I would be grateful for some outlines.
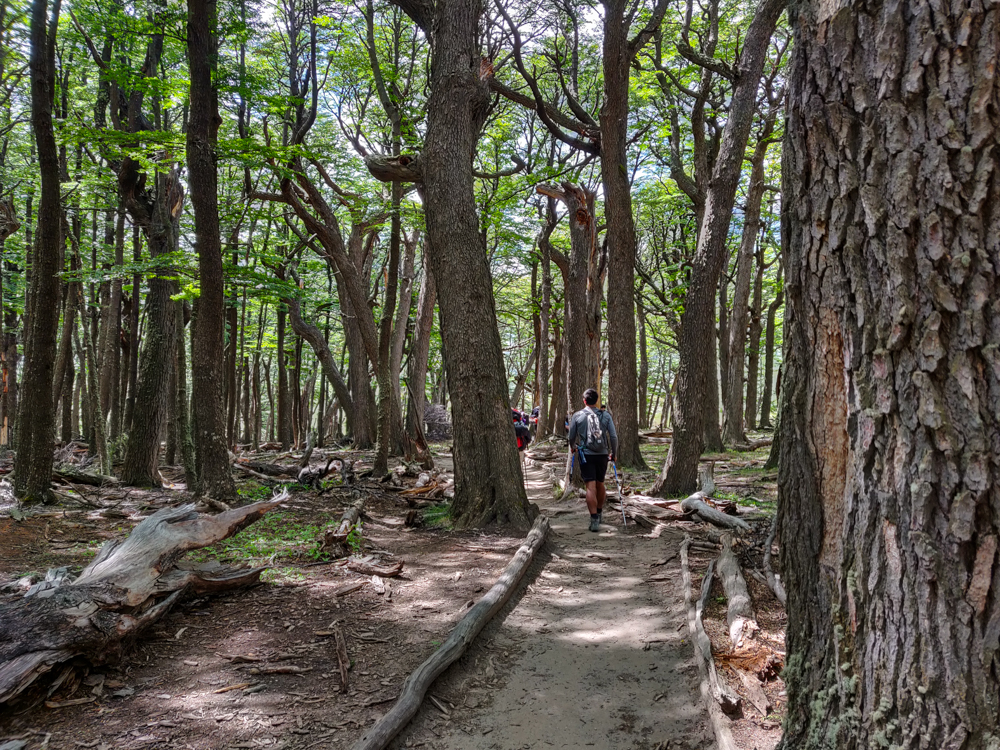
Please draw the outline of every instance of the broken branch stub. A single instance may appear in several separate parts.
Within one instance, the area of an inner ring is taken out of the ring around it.
[[[226,567],[216,562],[193,564],[180,560],[186,552],[208,546],[236,533],[285,500],[287,493],[273,499],[211,516],[198,514],[190,504],[158,511],[141,522],[125,540],[108,542],[76,580],[71,581],[64,575],[51,575],[20,597],[0,603],[0,704],[11,700],[57,664],[81,655],[96,663],[106,663],[120,656],[125,641],[165,615],[184,592],[209,593],[235,588],[256,582],[264,568],[246,569]]]
[[[704,500],[704,495],[699,492],[690,496],[681,502],[681,509],[687,513],[692,513],[700,520],[731,531],[746,531],[750,529],[749,524],[737,517],[728,515],[710,507]]]

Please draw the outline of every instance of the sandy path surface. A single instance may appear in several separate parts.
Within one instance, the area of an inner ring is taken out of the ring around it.
[[[431,689],[445,710],[427,705],[396,743],[395,747],[425,747],[443,750],[513,750],[522,748],[703,749],[714,745],[699,693],[697,669],[689,639],[677,556],[681,535],[667,530],[655,538],[630,524],[624,530],[621,517],[607,509],[600,533],[588,532],[589,517],[582,500],[574,498],[562,504],[553,498],[548,468],[528,468],[528,494],[550,518],[553,533],[548,555],[538,564],[533,582],[502,620],[488,627],[466,657]],[[671,575],[667,582],[648,582],[652,573]],[[652,563],[674,556],[667,564],[655,568]]]

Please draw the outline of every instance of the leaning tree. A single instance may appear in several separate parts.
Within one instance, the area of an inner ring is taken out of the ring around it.
[[[1000,121],[1000,89],[996,61],[1000,46],[1000,19],[995,8],[966,0],[942,6],[921,0],[869,4],[804,0],[791,4],[790,15],[795,35],[785,156],[785,196],[787,328],[779,484],[783,566],[788,586],[788,709],[783,748],[950,748],[967,750],[1000,747],[1000,596],[1000,568],[996,563],[1000,521],[1000,202],[996,136]]]

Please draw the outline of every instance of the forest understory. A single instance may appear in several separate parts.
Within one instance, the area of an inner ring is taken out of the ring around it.
[[[436,473],[399,465],[385,482],[364,476],[372,454],[337,452],[351,459],[358,481],[347,487],[336,477],[314,488],[285,482],[289,499],[237,535],[188,556],[239,565],[269,566],[257,585],[217,596],[187,596],[112,663],[99,665],[97,654],[57,667],[2,712],[0,748],[349,748],[396,701],[403,680],[440,645],[473,604],[490,588],[522,541],[515,536],[450,530],[441,495],[450,475],[448,447],[434,445]],[[527,461],[528,496],[551,519],[552,535],[512,598],[461,659],[434,684],[416,717],[388,747],[467,748],[553,747],[708,748],[714,739],[698,686],[698,671],[686,613],[678,550],[688,534],[694,599],[717,548],[718,529],[693,520],[653,521],[630,505],[627,529],[617,506],[606,508],[601,534],[586,532],[586,510],[574,491],[564,501],[556,483],[565,450],[543,442]],[[50,568],[86,566],[106,541],[126,536],[144,516],[190,499],[180,481],[159,491],[63,484],[58,506],[0,509],[0,532],[7,543],[0,557],[0,579],[7,605]],[[784,612],[769,588],[747,575],[758,630],[736,651],[729,644],[724,593],[717,578],[706,600],[704,620],[721,677],[741,697],[738,718],[728,726],[740,749],[775,748],[785,699],[778,675],[784,654]],[[755,452],[712,455],[719,506],[737,506],[753,525],[737,552],[745,570],[758,569],[776,493],[775,474],[763,470],[767,448]],[[365,501],[360,519],[340,551],[320,552],[324,532],[360,497]],[[241,503],[270,498],[272,489],[239,472]],[[262,463],[297,466],[302,453],[246,456]],[[662,461],[666,441],[654,437],[642,450],[651,466]],[[652,482],[653,474],[628,474],[624,492],[635,495]],[[384,578],[350,570],[353,562],[402,573]],[[346,687],[342,682],[337,647],[342,641],[350,664]],[[766,677],[752,690],[736,669]],[[328,459],[317,449],[311,465],[322,469]],[[184,476],[180,468],[164,467],[164,479]],[[581,697],[578,684],[595,686]]]

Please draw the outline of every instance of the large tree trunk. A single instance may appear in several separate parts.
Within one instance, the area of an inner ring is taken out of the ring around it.
[[[216,0],[188,0],[188,54],[190,69],[190,114],[187,133],[187,158],[191,199],[195,221],[195,245],[199,260],[200,293],[192,333],[192,404],[196,469],[199,491],[208,497],[224,501],[237,498],[229,462],[226,415],[224,411],[224,360],[219,356],[224,344],[225,310],[225,285],[218,211],[217,140],[219,121],[217,92],[213,80],[218,49]],[[235,374],[235,330],[231,330],[231,373]],[[231,382],[231,405],[231,416],[235,416],[235,382]]]
[[[857,750],[873,747],[987,749],[1000,742],[1000,643],[1000,575],[996,562],[1000,500],[1000,248],[1000,178],[996,166],[996,134],[1000,125],[1000,81],[996,73],[1000,28],[997,10],[967,1],[941,6],[915,0],[897,4],[796,2],[790,13],[795,36],[790,88],[784,190],[787,288],[786,351],[780,427],[779,504],[783,577],[788,591],[787,664],[784,674],[789,698],[783,748]]]
[[[701,454],[705,412],[704,401],[708,394],[715,357],[705,357],[705,341],[712,347],[714,339],[708,335],[714,330],[715,291],[726,256],[726,243],[746,146],[756,107],[757,92],[771,37],[778,19],[785,6],[784,0],[763,0],[749,27],[740,56],[739,75],[735,83],[730,108],[706,201],[686,299],[678,345],[680,360],[676,378],[677,394],[675,405],[673,438],[666,462],[653,490],[656,495],[671,496],[692,493],[696,487],[698,460]]]
[[[601,172],[604,192],[606,239],[609,250],[607,313],[608,390],[606,400],[609,410],[613,414],[619,440],[617,462],[623,466],[638,469],[648,469],[640,451],[637,363],[636,326],[634,303],[634,286],[636,243],[627,158],[630,68],[634,53],[629,43],[628,36],[632,13],[626,0],[603,0],[605,10],[603,44],[604,99],[600,113],[601,147]],[[573,398],[580,399],[581,393],[572,393]]]
[[[28,384],[19,398],[17,432],[17,463],[14,478],[14,494],[25,503],[49,502],[55,499],[50,487],[53,460],[54,408],[52,393],[59,306],[52,302],[58,298],[59,283],[58,274],[62,259],[62,222],[58,157],[52,115],[53,111],[55,42],[60,0],[55,0],[51,24],[47,20],[48,0],[32,0],[30,25],[31,47],[29,66],[31,85],[31,122],[37,148],[41,188],[38,216],[38,229],[31,252],[31,270],[24,338],[25,358],[23,383]]]
[[[146,331],[143,338],[132,424],[129,431],[121,478],[124,484],[138,486],[160,486],[158,463],[161,433],[165,422],[174,360],[174,314],[172,296],[177,288],[170,269],[161,269],[150,281],[146,304]],[[168,174],[156,174],[156,197],[149,229],[149,246],[151,258],[156,259],[174,251],[177,245],[177,224],[182,206],[182,195],[177,172],[173,171]]]
[[[751,158],[750,184],[744,209],[744,221],[738,257],[728,343],[728,372],[723,369],[726,385],[723,391],[727,401],[723,404],[724,420],[722,439],[726,444],[743,444],[747,442],[744,421],[743,383],[750,295],[756,245],[760,227],[761,204],[765,188],[764,166],[775,116],[770,116],[764,123],[763,131]]]
[[[458,528],[499,525],[528,529],[534,512],[527,502],[514,437],[490,271],[479,232],[473,181],[472,155],[490,103],[487,88],[480,76],[480,56],[477,44],[481,5],[478,0],[439,0],[432,18],[423,18],[425,31],[431,33],[431,93],[428,103],[427,135],[423,154],[427,223],[432,271],[440,290],[441,327],[454,427],[455,498],[451,512]]]

